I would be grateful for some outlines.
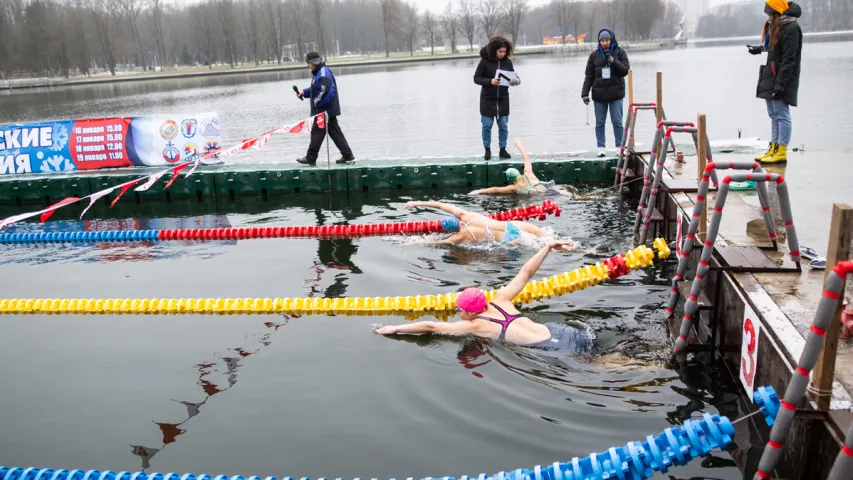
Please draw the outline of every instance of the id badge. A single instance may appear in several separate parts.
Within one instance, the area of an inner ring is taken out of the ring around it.
[[[611,69],[608,67],[602,69],[602,78],[607,80],[611,79]]]

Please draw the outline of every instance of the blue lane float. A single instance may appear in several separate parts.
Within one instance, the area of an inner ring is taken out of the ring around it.
[[[555,463],[545,467],[537,466],[532,469],[518,469],[511,472],[499,472],[493,475],[461,476],[460,480],[644,480],[649,478],[657,472],[665,473],[670,468],[686,464],[695,458],[704,456],[716,449],[724,449],[731,443],[734,430],[732,423],[727,417],[705,413],[701,420],[686,420],[681,426],[668,428],[656,437],[649,435],[644,442],[629,442],[625,446],[612,448],[600,453],[594,453],[582,459],[576,457],[568,463]],[[218,476],[168,473],[119,472],[92,470],[64,470],[0,467],[0,480],[279,480],[275,477]],[[761,387],[755,391],[754,399],[769,425],[778,411],[781,403],[772,387]],[[456,477],[427,477],[421,480],[456,480]],[[292,476],[282,480],[295,480]],[[310,480],[304,477],[299,480]]]
[[[130,230],[128,231],[105,231],[51,232],[0,234],[0,244],[30,244],[53,243],[77,243],[100,242],[145,241],[152,241],[157,240],[161,230]]]

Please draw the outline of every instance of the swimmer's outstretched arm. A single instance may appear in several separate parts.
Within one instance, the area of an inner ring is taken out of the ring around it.
[[[409,209],[419,207],[433,208],[442,210],[458,218],[466,213],[466,211],[458,207],[440,202],[432,201],[409,201],[402,208]]]
[[[524,174],[533,177],[532,180],[536,181],[538,180],[534,175],[532,167],[532,163],[519,138],[515,138],[515,144],[521,154],[524,161]]]
[[[510,302],[522,291],[538,270],[546,257],[552,249],[561,249],[565,246],[570,246],[574,243],[566,241],[557,241],[551,243],[544,247],[522,267],[521,271],[516,276],[510,283],[499,290],[494,300]]]
[[[376,330],[376,333],[384,335],[397,334],[419,334],[426,333],[455,334],[459,335],[464,334],[473,333],[473,324],[470,322],[456,322],[452,323],[432,321],[424,321],[420,322],[391,326],[385,326]]]
[[[468,195],[491,194],[512,194],[517,193],[517,188],[513,185],[507,185],[509,186],[497,187],[493,187],[471,191]]]

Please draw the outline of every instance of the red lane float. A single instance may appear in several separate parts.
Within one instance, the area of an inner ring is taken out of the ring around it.
[[[433,221],[386,223],[342,225],[264,227],[242,227],[207,229],[160,230],[157,236],[158,240],[224,240],[260,238],[307,237],[344,237],[348,238],[374,235],[435,233],[444,231],[439,220]],[[531,205],[489,215],[486,216],[499,221],[528,220],[534,218],[544,221],[547,215],[561,216],[561,209],[554,202],[547,200],[540,205]]]

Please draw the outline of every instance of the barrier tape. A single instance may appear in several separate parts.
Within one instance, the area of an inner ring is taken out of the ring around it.
[[[728,417],[704,413],[701,419],[687,419],[682,425],[667,428],[656,437],[647,436],[645,442],[633,441],[621,447],[614,447],[600,453],[593,453],[584,458],[576,457],[565,463],[556,462],[545,467],[537,466],[532,469],[517,469],[511,472],[499,472],[493,475],[463,476],[459,480],[600,480],[607,479],[644,480],[650,478],[656,472],[666,473],[669,468],[685,465],[695,458],[707,455],[713,450],[723,450],[731,443],[735,430]],[[30,468],[16,468],[0,466],[0,479],[9,480],[262,480],[259,476],[246,477],[221,475],[217,476],[167,473],[119,472],[92,470],[61,470]],[[421,480],[455,480],[455,477],[427,477]],[[276,480],[276,477],[265,477],[263,480]],[[294,480],[292,476],[282,480]],[[771,391],[773,387],[763,387]],[[310,480],[305,476],[300,480]]]
[[[449,312],[455,310],[457,292],[438,295],[395,297],[307,298],[234,298],[144,299],[0,299],[0,314],[239,314],[338,314],[350,312],[371,312],[375,314],[388,314],[396,312]],[[536,300],[578,291],[623,275],[633,270],[651,265],[655,256],[654,252],[644,244],[623,255],[617,255],[597,264],[550,277],[541,281],[529,282],[513,301],[517,303],[529,303]],[[667,258],[671,252],[662,238],[653,242],[660,259]],[[496,296],[497,290],[483,292],[490,301]]]
[[[408,222],[344,225],[260,227],[201,229],[97,231],[77,232],[48,232],[0,234],[0,244],[70,243],[89,242],[109,242],[169,240],[209,240],[333,236],[350,237],[376,235],[430,233],[444,231],[439,220],[426,222]],[[538,219],[543,220],[549,215],[561,216],[561,209],[554,202],[547,200],[540,205],[531,205],[489,215],[487,217],[502,221]]]

